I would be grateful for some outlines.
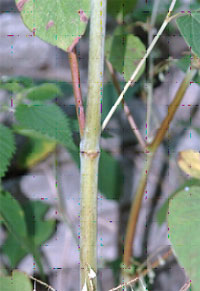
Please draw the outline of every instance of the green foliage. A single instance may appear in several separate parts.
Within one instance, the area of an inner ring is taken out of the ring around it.
[[[40,270],[41,276],[44,277],[43,268],[41,262],[41,258],[37,248],[33,240],[29,235],[26,220],[26,215],[23,209],[17,200],[12,197],[10,193],[1,190],[0,195],[0,214],[2,218],[4,223],[11,234],[13,238],[25,251],[25,252],[30,253],[33,255],[36,262]]]
[[[187,70],[190,65],[191,67],[191,62],[193,57],[188,55],[184,56],[177,61],[176,64],[182,71],[186,73]],[[194,79],[194,83],[195,81],[199,86],[200,84],[200,71],[195,75]]]
[[[64,145],[67,149],[76,151],[77,149],[73,141],[72,134],[67,116],[64,113],[58,106],[54,104],[50,104],[30,105],[20,104],[16,109],[15,115],[18,122],[20,126],[26,130],[30,130],[37,133],[37,132],[44,137],[48,138]]]
[[[145,53],[146,49],[144,45],[139,38],[131,34],[126,34],[124,27],[118,27],[115,31],[112,37],[111,36],[107,37],[106,42],[106,56],[113,66],[114,69],[123,75],[125,80],[128,81]],[[135,81],[137,81],[140,77],[144,71],[145,66],[144,64],[138,75]]]
[[[199,225],[200,217],[200,187],[193,186],[188,189],[183,190],[179,192],[171,199],[170,198],[169,209],[168,223],[169,229],[169,238],[173,246],[173,248],[180,264],[184,268],[192,283],[192,290],[196,291],[200,290],[200,267],[199,269],[200,261],[200,251],[199,253],[200,238],[199,233],[200,229]]]
[[[21,13],[22,18],[25,24],[34,35],[39,37],[45,41],[51,44],[60,48],[65,51],[84,34],[90,14],[90,1],[88,0],[77,1],[65,0],[56,1],[46,0],[35,1],[33,0],[26,1],[20,0],[16,0],[16,4],[18,8]]]
[[[101,151],[99,167],[99,190],[104,194],[107,199],[111,199],[118,200],[122,192],[123,178],[122,172],[120,167],[120,163],[114,157],[108,153],[104,151]]]
[[[30,280],[26,274],[16,270],[12,272],[12,276],[1,276],[0,279],[0,286],[2,291],[18,291],[16,290],[25,291],[32,291],[32,285]]]
[[[26,226],[24,213],[20,205],[17,200],[12,197],[8,192],[0,192],[0,212],[3,219],[3,221],[11,233],[15,233],[16,236],[20,236],[21,238],[25,238],[27,234],[27,231]]]
[[[3,76],[0,80],[0,86],[3,85],[1,86],[5,85],[5,87],[10,85],[10,88],[14,87],[15,85],[14,86],[10,84],[18,84],[17,86],[19,85],[23,87],[28,88],[32,86],[33,85],[33,81],[32,78],[21,76]],[[4,89],[7,90],[9,89]]]
[[[191,11],[193,12],[188,12],[187,14],[178,18],[176,22],[181,33],[181,34],[185,40],[188,45],[197,56],[200,57],[200,40],[199,36],[200,26],[200,16],[199,11]]]
[[[26,95],[27,98],[33,101],[36,100],[43,101],[52,99],[62,94],[60,89],[56,84],[50,83],[44,83],[44,84],[30,88],[27,92]]]
[[[187,189],[193,186],[200,186],[200,181],[196,179],[190,179],[180,186],[176,191],[172,193],[169,197],[164,203],[158,211],[157,216],[157,221],[160,226],[166,221],[167,217],[168,210],[169,206],[169,202],[171,198],[172,200],[174,196],[179,192],[185,189]]]
[[[119,16],[123,17],[127,14],[132,12],[137,3],[137,0],[125,0],[127,1],[121,0],[108,0],[107,3],[107,12],[114,17],[119,17]]]
[[[10,163],[12,157],[15,151],[15,144],[14,137],[11,130],[7,127],[1,124],[0,125],[0,166],[0,178],[4,177]]]
[[[37,248],[41,246],[45,241],[49,239],[53,232],[55,228],[55,220],[44,220],[44,217],[50,206],[39,201],[29,201],[22,205],[24,213],[26,223],[27,227],[27,233],[28,237],[31,242],[33,248]],[[2,247],[2,252],[8,257],[10,264],[10,268],[15,268],[18,264],[28,253],[19,242],[12,233],[9,233],[7,238]]]
[[[14,93],[20,92],[23,88],[19,83],[15,82],[9,82],[3,83],[5,82],[0,82],[0,89],[1,89],[13,92]]]

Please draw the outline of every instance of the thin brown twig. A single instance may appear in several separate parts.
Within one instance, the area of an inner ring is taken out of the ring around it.
[[[29,278],[34,281],[40,284],[41,285],[45,286],[48,290],[55,291],[57,290],[55,289],[51,286],[44,282],[38,279],[37,279],[34,277],[30,275],[28,275]]]
[[[161,265],[160,260],[160,258],[156,260],[156,261],[151,264],[150,268],[148,268],[144,270],[138,274],[137,274],[129,281],[125,283],[121,284],[116,287],[109,290],[110,291],[115,291],[127,286],[129,286],[138,281],[140,277],[143,277],[148,274],[150,270],[155,269]],[[162,260],[166,261],[173,253],[172,249],[170,249],[161,256]],[[183,291],[185,290],[181,290],[179,291]]]
[[[126,115],[131,128],[139,143],[143,150],[145,151],[146,147],[146,144],[140,132],[132,115],[131,114],[130,110],[124,99],[122,99],[122,103],[124,111]],[[118,94],[120,95],[121,91],[120,85],[116,77],[116,75],[112,65],[108,60],[106,60],[106,64],[112,78],[113,83]]]
[[[76,50],[76,48],[72,48],[74,49],[70,52],[68,52],[68,56],[70,67],[71,72],[73,89],[74,93],[76,107],[76,111],[79,124],[80,136],[82,137],[83,135],[85,123],[85,116],[83,103],[82,98],[81,88],[80,81],[80,77],[78,61]]]

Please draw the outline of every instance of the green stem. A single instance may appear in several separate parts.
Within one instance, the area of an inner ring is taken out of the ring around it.
[[[100,152],[100,148],[99,143],[101,131],[101,105],[103,82],[104,56],[105,23],[106,21],[106,0],[91,0],[90,40],[89,41],[89,61],[88,92],[85,127],[84,134],[80,147],[81,167],[81,215],[80,219],[81,237],[81,248],[80,252],[81,270],[81,289],[87,286],[87,290],[97,290],[97,282],[96,278],[97,268],[96,241],[97,241],[97,197],[98,175],[98,167]],[[91,277],[91,273],[93,273],[92,279]]]

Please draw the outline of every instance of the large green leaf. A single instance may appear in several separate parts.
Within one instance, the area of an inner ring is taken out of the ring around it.
[[[76,43],[77,43],[85,31],[90,13],[90,1],[88,0],[75,1],[67,0],[42,0],[38,1],[32,0],[16,0],[16,4],[18,9],[21,13],[22,18],[25,24],[33,34],[33,36],[37,36],[49,43],[60,48],[65,51],[69,50]]]
[[[118,161],[110,154],[104,151],[101,151],[99,167],[99,190],[104,194],[107,199],[111,199],[118,200],[121,194],[122,194],[123,178],[121,169],[119,161]]]
[[[19,237],[24,238],[27,236],[27,230],[26,226],[24,213],[18,201],[14,198],[7,192],[1,191],[0,194],[0,213],[4,223],[5,223],[10,232],[14,233],[15,235]]]
[[[114,17],[115,17],[120,14],[122,14],[122,18],[123,17],[127,14],[132,12],[134,7],[136,6],[137,2],[137,0],[108,0],[107,3],[107,12]]]
[[[53,104],[49,104],[43,105],[45,104],[35,105],[28,105],[20,104],[16,109],[15,115],[17,120],[21,126],[25,129],[32,130],[47,138],[49,138],[64,145],[67,149],[76,151],[77,149],[73,141],[71,129],[69,123],[69,121],[67,117],[64,113],[57,105]]]
[[[192,51],[199,57],[200,57],[200,39],[199,35],[200,27],[200,13],[199,11],[195,11],[189,12],[190,11],[186,12],[186,15],[179,17],[176,21],[179,29],[181,33],[189,47],[191,47]]]
[[[18,242],[24,250],[25,251],[32,254],[40,270],[42,276],[44,275],[43,272],[43,267],[42,267],[40,255],[37,248],[36,247],[33,243],[32,239],[29,236],[27,230],[27,226],[25,216],[25,214],[21,206],[15,198],[11,196],[11,194],[7,192],[1,191],[0,194],[0,215],[2,218],[4,223],[16,242]]]
[[[159,225],[161,225],[166,221],[167,217],[168,210],[169,206],[169,201],[179,192],[185,189],[187,189],[192,186],[200,186],[200,181],[196,179],[191,179],[187,181],[182,185],[174,192],[169,196],[169,197],[164,203],[158,211],[157,214],[157,221]]]
[[[144,45],[139,38],[131,34],[126,33],[123,27],[118,27],[115,31],[113,36],[107,37],[106,42],[106,56],[113,66],[115,70],[122,74],[127,82],[136,68],[138,64],[145,54],[146,49]],[[135,81],[137,81],[144,71],[145,66],[144,64],[138,75]]]
[[[15,144],[14,137],[11,130],[7,127],[1,124],[0,125],[0,178],[4,176],[10,163],[10,161],[15,151]]]
[[[29,238],[32,244],[31,249],[35,249],[39,247],[52,235],[55,228],[55,220],[44,220],[44,216],[48,210],[49,206],[39,201],[29,201],[23,205]],[[11,268],[15,268],[22,258],[28,254],[28,253],[19,243],[11,233],[10,233],[2,247],[3,252],[9,259],[10,264]]]
[[[26,97],[31,100],[41,100],[39,101],[49,100],[55,98],[56,96],[60,96],[62,94],[60,89],[56,84],[50,83],[44,83],[44,84],[30,88],[26,93]]]
[[[170,199],[169,208],[168,222],[169,230],[169,238],[171,242],[176,255],[181,266],[184,268],[192,283],[192,291],[200,291],[200,267],[200,253],[199,249],[200,243],[200,187],[193,186],[193,187],[181,191],[174,196],[173,199]]]
[[[13,270],[12,276],[1,276],[0,279],[0,289],[3,291],[31,291],[33,290],[32,285],[30,280],[26,274],[15,270],[14,272]]]

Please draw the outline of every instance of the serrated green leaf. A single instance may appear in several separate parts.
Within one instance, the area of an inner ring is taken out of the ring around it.
[[[72,150],[77,151],[77,149],[73,141],[72,134],[68,118],[58,106],[54,104],[28,105],[20,104],[16,109],[15,115],[18,122],[20,126],[24,127],[24,129],[33,130],[38,133],[47,138],[49,138],[65,146],[68,150]]]
[[[19,156],[18,163],[20,168],[31,168],[41,161],[45,159],[49,154],[53,152],[56,146],[56,142],[50,140],[38,138],[29,137],[29,139],[27,142],[24,146]]]
[[[72,44],[79,40],[84,33],[87,25],[88,19],[90,15],[90,1],[88,0],[77,1],[65,0],[59,0],[54,1],[48,0],[42,0],[38,1],[32,0],[27,1],[23,0],[16,0],[16,4],[18,9],[21,13],[22,18],[25,24],[33,34],[33,36],[38,36],[43,40],[51,44],[60,48],[65,51],[69,49]]]
[[[6,172],[12,157],[15,151],[15,144],[14,137],[11,130],[7,127],[1,124],[0,125],[0,178],[2,178],[4,176]]]
[[[199,36],[200,26],[200,11],[194,11],[190,12],[187,12],[186,15],[179,17],[176,21],[179,29],[183,37],[188,45],[197,56],[200,57],[200,40]]]
[[[25,220],[24,213],[18,201],[7,192],[1,191],[0,194],[0,213],[2,217],[4,222],[8,228],[10,232],[14,233],[23,238],[27,236],[27,230]]]
[[[136,6],[137,2],[137,0],[125,0],[127,1],[121,0],[108,0],[107,3],[107,12],[114,17],[115,17],[120,14],[122,14],[122,18],[123,17],[127,14],[132,12],[134,7]]]
[[[182,185],[174,192],[169,196],[169,197],[164,203],[158,211],[157,214],[157,221],[159,225],[161,225],[166,221],[167,217],[168,210],[169,206],[169,200],[173,198],[177,193],[184,189],[187,189],[193,186],[200,186],[200,181],[196,179],[191,179],[187,181]]]
[[[16,290],[25,291],[32,291],[32,285],[30,280],[26,274],[18,271],[16,270],[15,269],[12,273],[12,276],[1,276],[0,279],[0,287],[2,291],[18,291]]]
[[[27,227],[28,234],[30,242],[30,249],[32,249],[34,254],[36,249],[42,245],[45,241],[51,237],[55,228],[55,220],[44,220],[44,216],[50,206],[39,201],[29,201],[23,205]],[[23,248],[11,233],[10,232],[2,248],[3,253],[9,258],[10,266],[11,268],[15,268],[20,261],[28,254],[28,251]]]
[[[180,264],[184,269],[186,273],[191,281],[193,291],[200,291],[200,267],[199,269],[200,261],[200,254],[199,250],[200,240],[200,187],[193,186],[189,189],[183,190],[178,193],[171,200],[170,198],[169,207],[168,223],[169,231],[169,238],[171,242],[176,255]]]
[[[102,150],[101,152],[99,166],[99,190],[104,194],[107,199],[111,199],[118,200],[122,192],[123,178],[123,177],[119,161],[118,161],[110,154]]]
[[[50,83],[44,83],[44,84],[30,88],[27,92],[25,92],[27,98],[34,101],[37,100],[42,101],[49,100],[61,95],[62,94],[60,89],[56,84]]]
[[[127,82],[136,68],[138,64],[145,54],[146,49],[144,45],[139,38],[131,34],[127,34],[123,28],[124,27],[118,27],[115,31],[113,36],[107,36],[105,50],[106,48],[106,56],[113,66],[115,70],[122,74]],[[135,80],[136,82],[144,72],[145,66],[144,64]]]

